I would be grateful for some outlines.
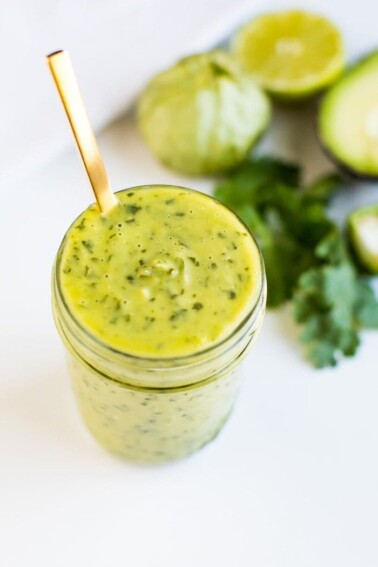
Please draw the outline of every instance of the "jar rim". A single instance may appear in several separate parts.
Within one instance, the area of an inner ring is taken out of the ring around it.
[[[72,226],[75,224],[82,213],[76,217],[67,230],[60,244],[53,268],[53,288],[57,293],[57,297],[63,307],[65,312],[69,317],[70,322],[91,341],[94,345],[111,353],[118,357],[123,357],[128,360],[136,362],[157,363],[161,364],[178,362],[184,366],[186,362],[191,363],[224,346],[229,340],[240,332],[246,325],[262,302],[266,303],[264,298],[266,287],[266,282],[264,262],[261,250],[252,232],[243,220],[229,207],[214,197],[200,191],[182,186],[167,184],[147,184],[132,187],[118,191],[116,193],[134,189],[165,187],[199,193],[203,196],[217,203],[235,216],[245,229],[252,240],[258,253],[259,263],[258,293],[255,300],[241,321],[219,340],[211,343],[207,347],[182,356],[150,356],[136,355],[121,349],[117,349],[88,330],[74,315],[67,304],[61,285],[59,276],[62,257],[67,235]]]

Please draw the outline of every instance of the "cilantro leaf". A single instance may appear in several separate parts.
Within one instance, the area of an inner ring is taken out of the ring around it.
[[[362,328],[369,329],[378,329],[378,302],[373,290],[366,279],[361,275],[358,282],[359,290],[358,299],[356,307],[357,317]]]
[[[323,202],[323,203],[327,204],[334,194],[340,187],[342,180],[339,174],[333,173],[318,179],[305,189],[304,198],[307,201]]]
[[[320,368],[336,365],[341,356],[354,356],[360,343],[359,332],[363,327],[378,328],[378,304],[373,291],[367,282],[363,281],[349,257],[341,233],[336,229],[320,242],[315,251],[316,255],[323,263],[306,271],[300,276],[293,300],[294,319],[302,325],[301,342],[306,345],[308,357],[315,367]]]
[[[233,171],[222,181],[216,186],[215,193],[217,198],[231,207],[247,203],[254,204],[264,197],[264,193],[268,192],[278,184],[286,184],[289,186],[298,186],[300,174],[300,170],[298,166],[267,157],[262,157],[245,162]]]
[[[326,215],[325,209],[327,198],[335,191],[336,181],[335,176],[327,176],[304,191],[299,187],[301,170],[298,166],[267,157],[262,157],[249,160],[235,170],[215,188],[215,196],[235,211],[252,230],[261,249],[265,263],[268,285],[268,307],[276,307],[292,297],[293,291],[300,274],[314,264],[314,249],[319,240],[333,228],[333,224]]]
[[[328,175],[317,180],[306,188],[300,187],[300,170],[298,166],[267,157],[249,159],[215,187],[215,196],[236,212],[252,230],[263,254],[268,282],[268,307],[275,307],[292,298],[294,318],[302,328],[300,339],[306,348],[309,359],[316,368],[336,365],[342,356],[354,356],[360,343],[359,333],[362,328],[378,328],[378,302],[368,281],[359,274],[350,256],[342,234],[327,213],[327,205],[341,183],[341,178],[335,174]]]

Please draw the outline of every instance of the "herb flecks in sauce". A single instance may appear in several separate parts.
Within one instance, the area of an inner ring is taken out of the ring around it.
[[[106,215],[100,215],[95,207],[91,207],[81,215],[68,232],[61,262],[60,278],[65,301],[80,324],[93,334],[114,348],[142,356],[183,356],[205,348],[221,339],[240,323],[255,300],[261,275],[258,254],[252,239],[245,238],[246,233],[239,220],[227,209],[200,193],[169,187],[146,187],[117,193],[119,204]]]

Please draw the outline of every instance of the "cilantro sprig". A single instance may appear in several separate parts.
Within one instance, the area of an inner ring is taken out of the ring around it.
[[[354,356],[360,343],[359,333],[362,328],[378,328],[378,303],[371,288],[366,280],[359,275],[348,254],[340,231],[336,228],[318,244],[315,250],[315,255],[320,264],[304,272],[299,278],[293,297],[294,317],[298,323],[302,325],[301,341],[307,346],[308,357],[315,367],[319,368],[336,365],[341,356]]]
[[[362,328],[378,328],[378,303],[368,282],[359,274],[350,257],[341,232],[327,214],[328,203],[340,184],[340,178],[336,175],[329,175],[304,188],[300,186],[300,170],[298,166],[267,157],[248,160],[215,187],[215,196],[235,211],[252,230],[259,244],[264,258],[268,283],[268,307],[275,307],[292,298],[294,318],[302,327],[301,340],[307,348],[308,358],[315,367],[334,366],[342,356],[354,356],[360,342],[359,335]]]

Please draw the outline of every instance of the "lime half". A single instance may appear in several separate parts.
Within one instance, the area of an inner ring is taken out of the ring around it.
[[[341,35],[337,28],[323,16],[296,10],[266,14],[256,18],[244,26],[235,36],[232,47],[235,54],[247,70],[251,72],[260,85],[273,95],[284,100],[299,100],[311,96],[333,82],[344,68],[344,53]]]

